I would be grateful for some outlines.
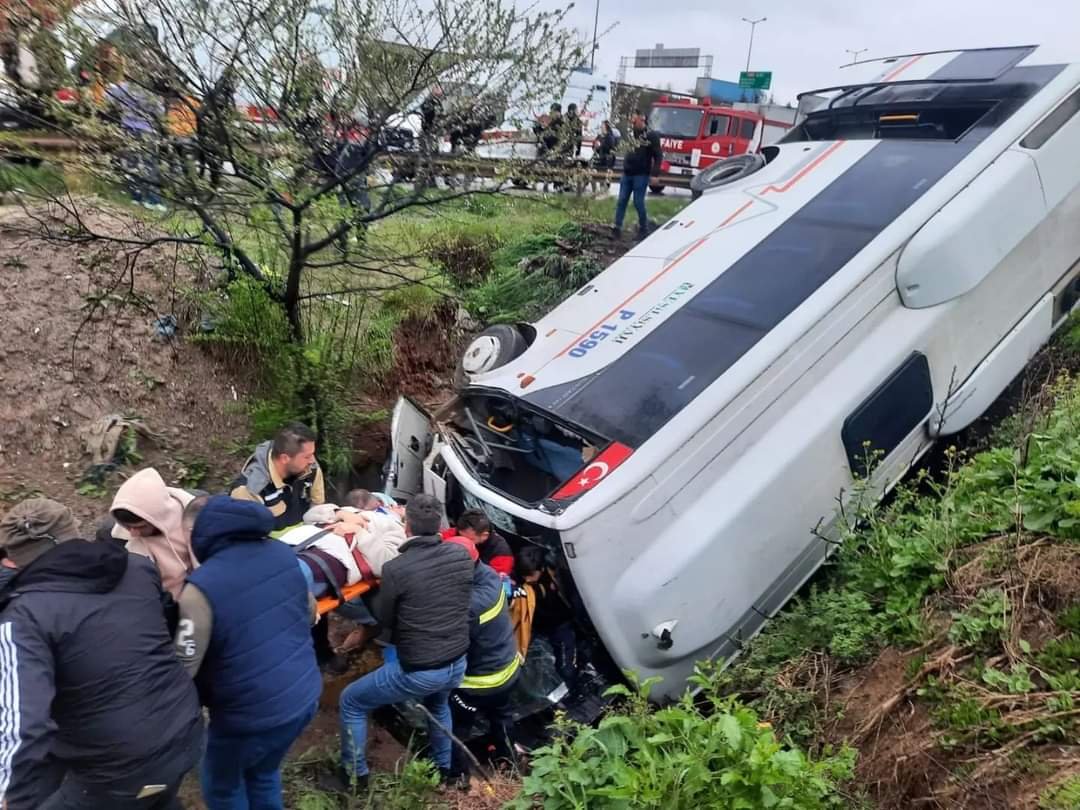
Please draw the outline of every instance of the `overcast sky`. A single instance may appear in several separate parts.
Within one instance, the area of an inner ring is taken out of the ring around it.
[[[1080,0],[997,0],[729,0],[600,0],[599,30],[611,29],[599,41],[597,69],[614,81],[621,57],[662,42],[667,48],[694,47],[714,56],[713,77],[736,80],[745,63],[750,27],[739,18],[769,18],[756,29],[751,70],[772,70],[775,100],[786,103],[799,92],[833,83],[837,67],[851,58],[844,49],[869,49],[860,59],[924,51],[1004,45],[1040,44],[1045,61],[1080,61]],[[629,70],[628,82],[659,87],[671,83],[674,89],[691,89],[698,74],[693,71]],[[570,23],[591,38],[596,0],[579,0],[570,14]],[[541,6],[552,8],[563,5],[552,0],[541,0]]]

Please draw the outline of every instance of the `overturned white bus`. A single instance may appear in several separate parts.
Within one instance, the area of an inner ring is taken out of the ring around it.
[[[733,656],[825,560],[836,521],[836,499],[863,470],[867,443],[882,455],[871,480],[884,493],[936,439],[968,426],[999,394],[1074,307],[1080,270],[1080,65],[1040,65],[1031,46],[911,55],[856,65],[834,88],[815,91],[815,102],[780,144],[702,173],[700,198],[535,325],[496,326],[477,337],[465,354],[458,397],[431,419],[406,401],[397,410],[390,487],[400,498],[425,489],[445,499],[449,512],[479,504],[516,543],[540,543],[559,556],[602,643],[618,666],[665,677],[656,695],[677,694],[697,659]]]

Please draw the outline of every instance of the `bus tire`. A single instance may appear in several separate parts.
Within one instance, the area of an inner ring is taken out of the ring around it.
[[[654,194],[659,195],[663,193],[665,189],[665,186],[661,184],[651,184],[648,189]]]
[[[756,153],[748,153],[717,161],[691,179],[691,190],[695,197],[699,196],[706,191],[739,181],[761,169],[766,163],[765,158]]]
[[[525,336],[519,328],[511,324],[495,324],[485,329],[473,338],[458,361],[454,376],[454,385],[457,390],[461,390],[468,386],[472,375],[486,373],[504,366],[525,352],[529,344]]]

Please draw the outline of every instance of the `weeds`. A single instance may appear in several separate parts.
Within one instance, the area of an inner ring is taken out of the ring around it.
[[[656,679],[639,682],[630,677],[631,687],[617,686],[608,691],[625,699],[624,706],[605,717],[595,729],[564,719],[557,720],[554,742],[535,754],[530,775],[525,778],[522,797],[508,805],[513,810],[528,810],[541,801],[545,810],[604,810],[631,806],[672,810],[707,807],[756,808],[784,807],[799,810],[845,805],[836,791],[836,784],[851,777],[854,758],[849,750],[814,763],[797,750],[779,743],[768,724],[761,723],[754,711],[719,692],[715,666],[701,665],[691,682],[703,691],[696,700],[689,692],[674,706],[653,710],[646,698]]]
[[[1060,783],[1045,790],[1039,798],[1039,810],[1077,810],[1080,806],[1080,776],[1073,776]]]
[[[1008,626],[1009,602],[1004,592],[999,589],[992,589],[981,592],[972,605],[965,611],[952,613],[953,621],[948,634],[950,640],[954,643],[979,649],[1001,641],[1002,635]]]

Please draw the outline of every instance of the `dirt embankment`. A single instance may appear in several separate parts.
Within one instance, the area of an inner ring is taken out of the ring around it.
[[[36,493],[67,503],[82,519],[96,519],[107,509],[107,498],[122,480],[123,470],[98,469],[88,476],[93,460],[87,451],[88,435],[105,416],[120,415],[146,427],[128,456],[132,466],[156,465],[166,479],[179,484],[213,486],[234,467],[248,432],[245,383],[196,346],[173,334],[171,316],[182,322],[180,290],[192,282],[190,271],[173,251],[162,248],[131,255],[115,244],[59,245],[26,236],[31,222],[19,209],[0,209],[0,380],[7,394],[0,403],[0,508]]]

